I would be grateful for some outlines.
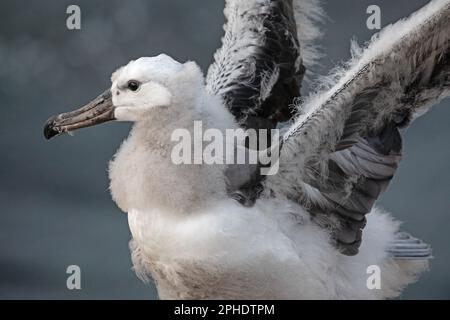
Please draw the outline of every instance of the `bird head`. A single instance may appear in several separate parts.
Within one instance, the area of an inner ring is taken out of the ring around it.
[[[44,127],[44,135],[48,139],[61,134],[113,120],[137,122],[156,112],[158,108],[169,107],[175,104],[174,102],[187,97],[185,86],[189,86],[190,92],[195,92],[196,87],[202,85],[203,77],[199,67],[193,62],[180,63],[166,55],[162,54],[155,57],[144,57],[130,62],[113,73],[111,78],[112,84],[110,88],[83,107],[73,111],[54,116],[47,120]]]

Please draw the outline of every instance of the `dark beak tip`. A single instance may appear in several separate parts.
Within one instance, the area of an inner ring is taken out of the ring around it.
[[[48,140],[59,134],[59,132],[54,128],[56,115],[47,120],[44,126],[43,131],[44,137]]]
[[[114,115],[114,107],[112,101],[112,97],[110,89],[109,89],[83,107],[73,111],[56,115],[48,119],[44,125],[43,131],[44,137],[48,140],[59,135],[82,128],[91,126],[111,120],[115,120]]]

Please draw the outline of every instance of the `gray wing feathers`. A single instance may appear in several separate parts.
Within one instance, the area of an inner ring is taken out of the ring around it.
[[[402,147],[400,129],[409,125],[411,121],[450,93],[450,0],[437,0],[432,2],[408,18],[386,28],[370,42],[366,49],[358,52],[345,71],[333,76],[338,81],[328,89],[313,95],[300,107],[300,114],[294,124],[284,137],[280,158],[280,169],[278,174],[267,178],[264,186],[273,193],[280,193],[308,208],[317,222],[331,230],[337,245],[343,253],[350,255],[357,254],[360,243],[366,215],[378,197],[384,191],[395,172],[401,159]]]
[[[390,243],[387,250],[388,254],[394,259],[415,260],[432,259],[432,250],[430,246],[421,240],[416,238],[405,232],[397,233],[395,240]]]
[[[320,18],[321,10],[317,4],[317,0],[227,0],[224,12],[227,20],[224,28],[225,34],[222,40],[222,46],[215,54],[215,61],[209,69],[207,77],[207,87],[210,92],[221,97],[228,108],[243,127],[258,129],[263,128],[268,129],[276,127],[277,123],[291,119],[294,109],[292,105],[294,99],[299,96],[302,80],[305,73],[305,67],[303,63],[303,50],[305,54],[305,61],[311,64],[315,61],[314,55],[315,51],[312,42],[321,34],[312,22]],[[295,20],[296,16],[303,19],[303,23]],[[309,17],[305,17],[305,13],[310,13]],[[304,40],[302,46],[298,41]]]
[[[225,13],[227,22],[224,26],[225,35],[222,39],[222,46],[214,55],[215,60],[209,69],[207,77],[207,88],[210,93],[219,96],[241,126],[248,129],[273,129],[280,123],[291,119],[295,110],[293,102],[300,94],[301,85],[305,72],[305,63],[309,66],[314,64],[318,56],[313,42],[321,35],[316,23],[322,17],[322,11],[317,0],[226,0]],[[226,173],[230,197],[238,198],[243,205],[251,205],[259,194],[261,176],[254,174],[254,169],[250,170],[244,166],[230,166]]]

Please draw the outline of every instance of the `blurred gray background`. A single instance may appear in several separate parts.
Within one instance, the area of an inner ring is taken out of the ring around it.
[[[212,60],[212,54],[219,45],[224,19],[222,13],[223,1],[199,0],[146,0],[44,1],[1,0],[0,5],[0,247],[0,298],[41,299],[156,298],[154,287],[142,284],[132,272],[128,246],[130,236],[126,216],[112,203],[108,190],[107,163],[129,130],[129,124],[113,123],[76,132],[75,137],[64,136],[48,142],[42,137],[42,125],[50,115],[70,110],[85,103],[108,87],[110,74],[118,67],[137,57],[166,53],[181,61],[196,60],[205,71]],[[402,298],[450,298],[450,126],[450,100],[446,100],[414,124],[405,134],[405,159],[388,191],[378,203],[404,222],[403,228],[433,245],[435,255],[430,272],[406,290]],[[324,4],[330,18],[325,25],[323,49],[327,55],[317,72],[324,73],[339,61],[349,58],[349,41],[354,36],[361,42],[368,40],[374,31],[366,29],[366,8],[373,3],[381,6],[383,26],[411,13],[428,1],[422,0],[351,0],[329,1]],[[69,31],[66,27],[66,7],[71,4],[80,5],[82,12],[82,31]],[[80,265],[82,272],[82,290],[69,291],[66,287],[66,267],[72,264]]]

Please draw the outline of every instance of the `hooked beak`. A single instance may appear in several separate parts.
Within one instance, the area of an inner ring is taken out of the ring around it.
[[[54,116],[47,120],[44,127],[44,135],[46,139],[50,139],[55,136],[82,128],[99,124],[108,121],[115,120],[114,113],[114,107],[112,101],[112,95],[110,89],[109,89],[80,109],[74,111],[61,114]]]

